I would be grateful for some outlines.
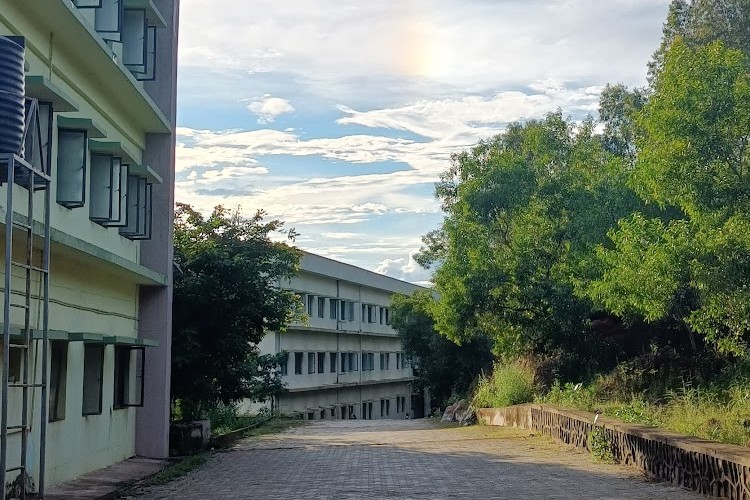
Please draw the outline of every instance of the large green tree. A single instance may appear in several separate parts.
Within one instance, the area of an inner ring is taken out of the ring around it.
[[[278,287],[281,280],[295,276],[299,266],[300,252],[288,244],[272,240],[269,235],[280,230],[282,223],[276,220],[265,221],[262,211],[247,219],[220,206],[207,218],[188,205],[178,204],[175,216],[175,256],[172,361],[172,398],[180,403],[183,419],[198,418],[208,406],[221,402],[227,404],[253,395],[253,384],[260,377],[257,345],[268,330],[282,330],[298,309],[298,297]]]
[[[398,333],[401,340],[404,353],[413,364],[416,380],[416,390],[425,389],[430,393],[433,405],[442,408],[451,397],[465,397],[474,379],[484,370],[488,370],[492,367],[491,341],[483,337],[474,338],[459,345],[436,332],[431,310],[437,304],[430,291],[418,291],[410,296],[399,294],[393,296],[391,306],[392,314],[391,325]]]
[[[606,238],[607,231],[640,204],[626,184],[628,161],[606,150],[591,121],[578,124],[564,119],[560,111],[540,120],[511,125],[505,133],[454,157],[453,165],[444,175],[436,190],[447,216],[440,230],[425,237],[421,263],[439,262],[434,281],[441,298],[433,310],[437,331],[458,343],[486,335],[494,340],[495,354],[508,357],[536,353],[562,353],[568,369],[579,373],[595,369],[592,363],[581,363],[581,359],[592,359],[594,352],[603,353],[604,347],[588,328],[593,308],[587,297],[575,294],[588,280],[593,249]]]
[[[721,41],[694,48],[678,36],[664,55],[663,66],[653,82],[653,92],[639,119],[638,156],[631,183],[644,202],[665,208],[671,216],[655,218],[639,213],[620,221],[618,229],[609,234],[614,248],[600,247],[598,255],[604,270],[601,278],[591,283],[589,295],[609,310],[621,315],[643,317],[650,321],[672,318],[683,322],[689,331],[702,335],[722,352],[743,353],[750,333],[750,76],[746,58],[740,50],[727,49]]]

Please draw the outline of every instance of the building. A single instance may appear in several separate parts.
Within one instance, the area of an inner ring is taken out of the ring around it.
[[[0,0],[0,65],[12,47],[8,40],[23,48],[23,86],[16,88],[0,77],[0,98],[21,90],[26,120],[33,118],[22,149],[0,152],[0,219],[3,223],[4,365],[8,416],[2,422],[2,478],[7,484],[25,472],[42,494],[44,486],[61,482],[133,456],[166,457],[168,452],[172,255],[178,0]],[[7,108],[0,108],[0,121],[8,119]]]
[[[265,336],[259,347],[261,354],[287,353],[287,363],[281,367],[281,375],[288,391],[278,401],[280,411],[287,414],[298,413],[306,419],[361,419],[404,418],[421,414],[421,398],[412,391],[413,372],[403,353],[400,340],[390,324],[391,297],[395,293],[410,294],[421,287],[313,254],[305,252],[301,264],[301,273],[282,287],[298,294],[305,308],[306,318],[304,322],[291,324],[285,332],[272,332]]]

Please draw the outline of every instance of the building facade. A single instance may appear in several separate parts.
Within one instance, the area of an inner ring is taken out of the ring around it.
[[[158,458],[168,456],[172,278],[172,234],[174,193],[177,39],[179,0],[0,0],[0,36],[14,41],[24,48],[24,91],[27,103],[36,98],[41,142],[40,164],[49,175],[48,188],[33,192],[35,211],[29,214],[29,187],[5,182],[0,187],[0,210],[3,222],[10,211],[13,230],[4,223],[2,232],[12,231],[13,245],[2,247],[3,267],[13,269],[3,296],[10,297],[10,313],[2,315],[10,347],[2,361],[9,373],[6,448],[7,483],[13,481],[21,467],[36,485],[58,483],[136,455]],[[42,263],[17,270],[8,261],[23,260],[28,235],[33,233],[31,259],[42,262],[43,234],[49,230],[48,293],[44,292]],[[46,190],[51,196],[47,222],[42,212]],[[29,424],[27,432],[19,425],[25,410]],[[18,154],[36,162],[27,146]],[[47,359],[42,345],[46,318]],[[8,189],[16,201],[8,207]],[[7,163],[0,163],[0,170],[8,171]],[[26,373],[28,384],[18,383]],[[26,299],[30,307],[17,307]]]
[[[306,319],[302,322],[290,324],[286,331],[268,333],[259,346],[261,354],[287,353],[287,363],[281,367],[281,375],[288,391],[278,401],[280,412],[287,414],[300,414],[306,419],[355,419],[405,418],[413,414],[412,369],[403,354],[400,340],[390,324],[391,297],[395,293],[411,294],[418,286],[313,254],[304,252],[299,275],[280,287],[296,292],[304,306]]]

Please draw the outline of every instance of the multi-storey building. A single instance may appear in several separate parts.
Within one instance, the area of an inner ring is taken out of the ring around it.
[[[0,108],[0,124],[14,114],[14,94],[25,101],[25,119],[38,117],[39,128],[27,126],[26,144],[16,151],[0,150],[0,218],[4,223],[4,326],[6,386],[7,417],[2,421],[2,476],[8,483],[24,472],[39,489],[134,456],[165,457],[168,453],[172,256],[177,27],[179,0],[0,0],[0,63],[11,76],[13,69],[3,57],[22,47],[22,86],[0,79],[0,91],[9,107]],[[33,167],[37,190],[29,190],[29,167]],[[9,186],[10,163],[16,166]]]
[[[413,416],[412,401],[412,369],[403,354],[399,337],[390,325],[390,304],[393,293],[412,294],[419,286],[306,252],[303,256],[299,275],[281,286],[298,294],[305,308],[305,321],[291,324],[284,333],[272,332],[265,337],[259,347],[261,354],[287,353],[287,363],[281,367],[282,379],[288,391],[278,399],[281,413],[299,413],[306,419],[354,419],[405,418],[409,413]]]

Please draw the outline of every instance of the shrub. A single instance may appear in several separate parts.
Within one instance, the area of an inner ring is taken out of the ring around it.
[[[533,400],[535,390],[533,370],[519,362],[507,364],[496,364],[490,377],[481,376],[472,400],[472,406],[477,407],[502,407],[529,402]]]

